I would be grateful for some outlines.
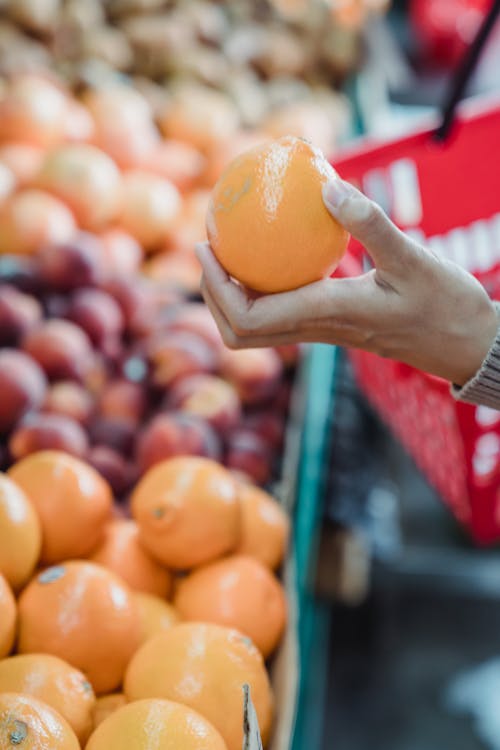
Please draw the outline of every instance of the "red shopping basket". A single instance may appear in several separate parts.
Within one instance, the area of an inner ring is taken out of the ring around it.
[[[500,298],[500,105],[498,101],[468,103],[459,113],[451,138],[441,144],[432,138],[435,128],[429,127],[402,139],[383,144],[364,141],[359,147],[335,161],[334,165],[342,177],[354,183],[381,205],[402,230],[412,234],[437,252],[462,265],[480,280],[493,298]],[[351,351],[357,381],[365,394],[401,441],[460,522],[467,526],[476,542],[490,543],[500,539],[500,411],[456,402],[451,395],[448,383],[402,364],[359,351]],[[353,241],[339,273],[356,276],[369,266],[369,260],[361,247]]]

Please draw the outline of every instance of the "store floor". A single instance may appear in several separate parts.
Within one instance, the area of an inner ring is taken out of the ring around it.
[[[384,481],[390,479],[397,494],[403,545],[397,563],[375,563],[373,588],[369,600],[357,608],[334,606],[331,636],[331,656],[324,750],[500,750],[500,660],[500,624],[500,556],[498,550],[478,551],[465,539],[405,454],[388,439]],[[477,674],[473,672],[484,664],[489,665]],[[458,698],[462,704],[457,711]]]

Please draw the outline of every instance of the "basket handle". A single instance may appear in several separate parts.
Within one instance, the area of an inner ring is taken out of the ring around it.
[[[484,18],[473,41],[466,51],[451,84],[450,90],[442,108],[442,122],[433,134],[433,138],[441,143],[447,140],[454,122],[457,105],[462,98],[491,32],[500,13],[500,0],[493,0],[490,9]]]

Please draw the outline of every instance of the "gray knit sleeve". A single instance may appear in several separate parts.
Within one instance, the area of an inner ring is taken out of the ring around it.
[[[474,404],[482,405],[500,410],[500,326],[496,337],[481,367],[474,377],[470,380],[462,387],[452,386],[451,390],[454,397],[458,400]],[[495,306],[500,320],[500,303],[495,303]]]

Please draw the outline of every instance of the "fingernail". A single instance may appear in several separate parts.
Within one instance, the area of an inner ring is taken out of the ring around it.
[[[339,178],[336,178],[325,183],[323,187],[323,197],[326,204],[334,210],[339,208],[346,199],[353,195],[353,190],[349,183],[345,182]]]

